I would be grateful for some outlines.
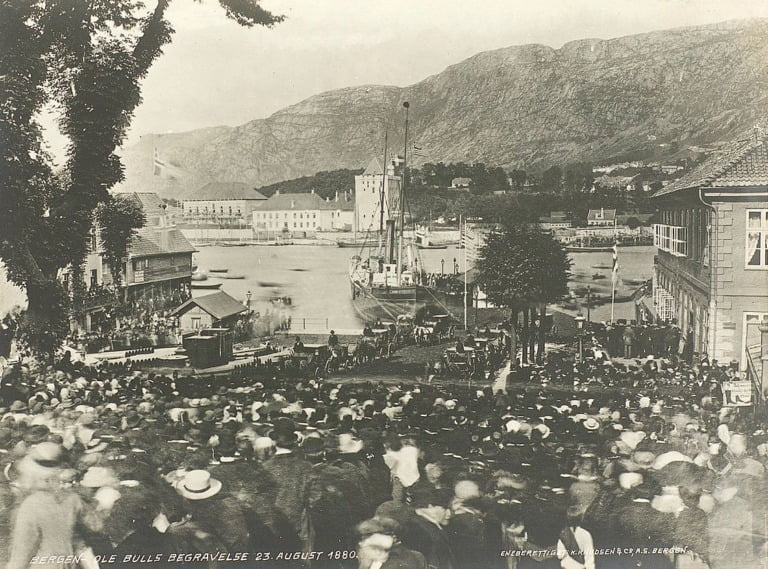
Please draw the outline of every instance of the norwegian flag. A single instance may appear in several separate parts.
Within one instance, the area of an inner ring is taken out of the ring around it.
[[[614,243],[613,247],[612,258],[612,277],[614,285],[618,283],[619,273],[618,250],[618,244]]]

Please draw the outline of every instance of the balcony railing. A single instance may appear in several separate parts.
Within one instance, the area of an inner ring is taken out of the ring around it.
[[[134,284],[159,280],[163,279],[182,278],[191,276],[191,267],[188,265],[178,265],[168,267],[139,269],[133,271],[133,280],[128,284]]]

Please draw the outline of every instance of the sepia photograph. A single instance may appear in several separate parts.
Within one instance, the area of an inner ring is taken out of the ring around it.
[[[768,3],[761,0],[197,0],[0,0],[0,569],[767,569],[768,557]]]

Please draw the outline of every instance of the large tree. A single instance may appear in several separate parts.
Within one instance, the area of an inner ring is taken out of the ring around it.
[[[109,199],[108,190],[123,179],[123,167],[115,151],[122,143],[135,110],[141,101],[141,82],[172,36],[173,30],[165,15],[172,0],[157,0],[149,7],[139,0],[0,0],[0,225],[0,259],[5,263],[9,279],[26,290],[29,305],[22,325],[34,347],[49,352],[57,346],[66,329],[66,295],[57,277],[62,268],[80,265],[85,256],[95,208]],[[259,0],[218,0],[228,16],[244,26],[271,26],[283,19],[261,8]],[[58,117],[59,130],[69,141],[64,167],[54,170],[38,119],[43,110],[52,110]]]
[[[499,306],[510,309],[512,325],[512,354],[516,354],[518,334],[517,323],[519,315],[523,314],[526,325],[539,311],[542,324],[546,313],[546,305],[560,299],[568,293],[567,285],[571,262],[563,248],[550,234],[543,232],[534,224],[518,224],[505,226],[501,231],[490,233],[481,251],[478,263],[478,282],[490,301]],[[538,338],[529,335],[524,337],[524,360],[530,345],[531,349]],[[543,355],[543,327],[540,327],[539,342],[539,353]],[[527,324],[522,332],[527,333]]]

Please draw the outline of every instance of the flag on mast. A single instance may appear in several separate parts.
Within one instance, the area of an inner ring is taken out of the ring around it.
[[[612,279],[614,287],[618,282],[619,273],[618,250],[618,244],[614,243],[613,247],[612,260]]]

